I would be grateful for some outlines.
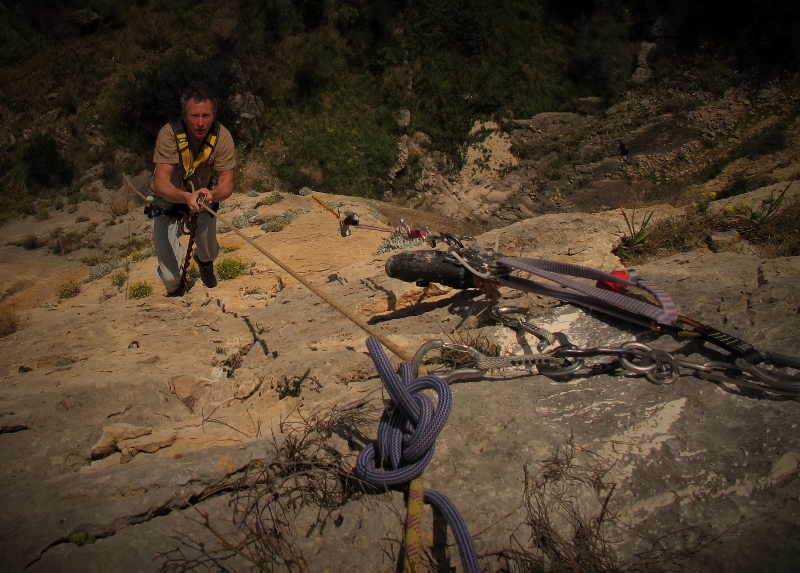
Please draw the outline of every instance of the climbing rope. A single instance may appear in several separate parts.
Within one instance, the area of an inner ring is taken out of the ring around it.
[[[188,240],[186,252],[182,270],[181,283],[179,288],[184,289],[189,285],[189,275],[188,273],[191,262],[191,257],[194,246],[194,240],[197,229],[197,214],[184,214],[181,222],[183,234],[188,234]],[[187,191],[191,192],[195,189],[192,181],[187,181],[188,187]],[[203,196],[201,196],[201,205],[203,202]]]
[[[403,350],[376,331],[325,293],[310,283],[287,265],[265,249],[254,242],[231,223],[203,203],[200,203],[204,210],[224,223],[245,241],[290,275],[366,333],[377,340],[399,358],[405,362],[411,359]],[[406,533],[406,538],[412,540],[421,538],[421,508],[409,507],[408,515],[409,529]],[[126,174],[122,174],[124,181],[132,191],[146,201],[149,199],[137,190]],[[408,556],[418,556],[422,554],[420,546],[416,545],[406,549]],[[419,564],[417,560],[410,562],[406,561],[406,568],[420,570]],[[419,484],[411,483],[411,487],[418,487]]]
[[[383,383],[392,399],[387,404],[379,423],[377,441],[366,446],[359,456],[356,465],[356,474],[365,481],[373,485],[386,488],[401,486],[419,477],[433,457],[436,439],[446,423],[452,404],[452,396],[448,383],[438,376],[426,375],[415,379],[411,362],[403,362],[400,367],[400,377],[396,374],[377,338],[371,336],[367,341],[367,348]],[[464,568],[467,573],[479,572],[477,557],[466,524],[457,509],[445,495],[433,490],[423,489],[423,499],[440,511],[453,532]],[[436,406],[423,390],[431,390],[437,393],[438,402]]]
[[[215,212],[206,203],[201,203],[201,207],[211,215],[225,224],[246,242],[303,285],[361,329],[371,336],[378,338],[385,347],[402,360],[409,360],[410,358],[403,350],[376,331],[332,298],[309,282],[291,268],[261,246],[257,244],[229,221]],[[123,179],[130,189],[147,202],[148,198],[138,191],[127,176],[123,173]]]

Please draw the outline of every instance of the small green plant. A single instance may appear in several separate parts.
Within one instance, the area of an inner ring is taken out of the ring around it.
[[[790,186],[787,186],[776,199],[771,193],[770,197],[762,201],[761,209],[755,209],[746,202],[742,206],[748,211],[744,213],[731,212],[730,215],[741,219],[745,221],[754,228],[758,229],[762,228],[771,222],[779,212],[784,202],[786,192]]]
[[[130,299],[135,300],[146,298],[152,295],[153,291],[153,287],[145,281],[135,283],[131,284],[129,288],[129,295]]]
[[[277,203],[283,200],[283,195],[279,192],[273,191],[258,201],[255,207],[265,206],[269,206]]]
[[[70,536],[69,539],[70,542],[78,546],[84,546],[92,544],[96,541],[96,538],[87,532],[77,532]]]
[[[21,319],[15,310],[11,308],[6,308],[1,310],[0,311],[0,338],[6,337],[15,332],[21,327]]]
[[[76,217],[75,222],[78,223],[90,221],[90,217],[87,215],[80,215]]]
[[[259,227],[266,232],[277,232],[281,231],[289,225],[293,221],[301,216],[306,211],[302,209],[288,209],[283,214],[269,218]]]
[[[655,212],[646,213],[644,218],[637,229],[635,222],[635,209],[634,209],[630,218],[627,215],[624,209],[620,209],[627,226],[628,235],[623,238],[623,242],[627,244],[629,247],[633,247],[642,243],[647,239],[650,234],[651,230],[649,226],[651,220]]]
[[[80,284],[76,280],[72,279],[67,279],[59,285],[58,289],[58,293],[59,299],[65,299],[72,298],[76,296],[80,293],[81,289]]]
[[[193,266],[189,268],[188,275],[187,291],[191,289],[195,284],[198,279],[200,279],[201,275],[199,268]]]
[[[109,274],[115,269],[124,265],[124,263],[118,260],[114,259],[107,262],[102,262],[94,265],[90,271],[89,276],[89,280],[97,280]]]
[[[131,261],[134,262],[139,262],[155,255],[155,249],[152,245],[148,248],[143,250],[133,250],[130,255]]]
[[[219,280],[232,280],[244,273],[248,266],[246,263],[236,259],[229,258],[227,259],[222,259],[215,264]]]
[[[115,287],[120,288],[124,286],[126,282],[128,277],[128,273],[124,270],[118,270],[112,274],[110,279],[111,285]]]
[[[236,251],[240,249],[240,245],[232,244],[221,247],[221,251],[224,253],[228,253]]]
[[[302,382],[309,381],[311,387],[317,389],[320,387],[319,381],[309,375],[311,370],[309,367],[301,376],[295,376],[288,379],[284,376],[283,376],[281,381],[277,383],[276,388],[280,401],[287,397],[299,397],[301,393]]]
[[[231,223],[234,227],[238,229],[242,229],[251,226],[250,218],[243,214],[234,217]]]

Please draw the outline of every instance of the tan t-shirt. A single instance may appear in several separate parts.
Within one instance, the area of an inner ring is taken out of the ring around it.
[[[196,190],[207,186],[213,173],[231,170],[236,166],[234,141],[228,129],[220,124],[220,131],[216,147],[211,154],[209,159],[199,165],[190,179]],[[171,176],[171,181],[174,186],[182,189],[182,183],[185,172],[177,148],[174,131],[171,124],[167,123],[160,131],[157,138],[153,159],[154,163],[170,164],[175,166]],[[190,142],[193,160],[201,145]]]

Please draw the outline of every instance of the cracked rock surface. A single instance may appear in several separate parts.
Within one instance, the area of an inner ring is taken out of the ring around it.
[[[286,439],[286,420],[312,419],[320,412],[356,403],[372,403],[376,413],[362,436],[332,433],[319,438],[352,459],[375,434],[375,425],[386,395],[364,344],[366,334],[246,244],[235,254],[254,264],[250,273],[209,290],[199,285],[179,300],[158,295],[134,302],[108,290],[107,283],[87,283],[80,296],[44,307],[34,286],[18,290],[15,299],[31,301],[23,327],[0,342],[0,571],[159,571],[175,566],[176,551],[190,559],[219,547],[219,540],[202,522],[205,514],[214,530],[233,542],[240,538],[233,519],[246,474]],[[524,474],[567,442],[603,461],[615,486],[611,508],[634,531],[615,547],[623,558],[641,552],[645,538],[691,529],[707,534],[705,545],[684,566],[730,572],[794,570],[800,542],[800,402],[700,379],[687,370],[671,385],[656,385],[624,371],[556,380],[528,370],[487,371],[481,380],[452,384],[453,409],[424,476],[426,486],[446,494],[464,516],[485,570],[495,570],[490,554],[511,546],[511,537],[522,535]],[[477,290],[426,289],[387,278],[383,269],[389,254],[374,255],[383,236],[363,230],[341,238],[334,217],[315,207],[310,197],[292,197],[293,205],[309,210],[280,234],[251,233],[328,295],[411,355],[425,341],[457,332],[471,340],[484,338],[509,355],[539,342],[493,323],[487,311],[490,304]],[[697,251],[649,263],[636,270],[671,294],[681,312],[766,350],[800,356],[800,261],[796,258],[762,260],[748,253]],[[312,509],[298,514],[296,548],[311,571],[394,571],[405,513],[402,492],[376,492],[336,509],[324,531],[306,529],[315,519]],[[547,258],[610,270],[622,268],[613,253],[624,224],[616,213],[566,213],[528,219],[477,237],[481,244],[515,256]],[[502,303],[530,308],[530,320],[551,331],[562,331],[579,347],[615,346],[634,339],[697,364],[731,360],[725,352],[691,339],[678,340],[548,298],[501,288]],[[25,264],[44,263],[39,280],[54,285],[68,267],[77,272],[81,265],[35,253]],[[370,202],[330,196],[375,224],[397,224]],[[3,246],[0,257],[22,275],[22,248]],[[131,267],[141,277],[154,274],[152,258]],[[248,562],[232,557],[225,566],[238,571],[250,570]],[[233,233],[223,233],[221,244],[242,243]],[[457,551],[449,546],[446,558],[459,568]]]

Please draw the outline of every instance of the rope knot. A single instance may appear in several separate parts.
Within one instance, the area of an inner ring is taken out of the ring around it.
[[[392,487],[404,484],[420,476],[433,456],[436,439],[446,423],[452,404],[452,398],[449,386],[442,378],[435,376],[425,376],[415,379],[409,362],[402,363],[399,377],[395,372],[377,338],[369,336],[367,345],[376,368],[391,398],[380,419],[377,441],[367,446],[359,456],[355,470],[359,477],[374,485]],[[436,407],[428,395],[421,393],[425,390],[432,390],[438,394],[438,403]]]

